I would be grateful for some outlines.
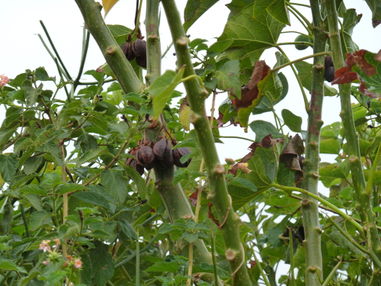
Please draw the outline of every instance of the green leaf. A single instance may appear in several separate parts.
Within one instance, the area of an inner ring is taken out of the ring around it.
[[[66,183],[58,186],[56,192],[58,194],[63,194],[68,193],[75,192],[88,189],[87,188],[87,187],[80,184],[70,183]]]
[[[210,47],[211,52],[226,52],[229,58],[234,59],[239,59],[250,58],[251,62],[257,61],[265,48],[273,47],[276,43],[284,25],[277,20],[267,12],[267,7],[270,6],[271,2],[267,0],[255,0],[252,5],[240,5],[240,8],[230,5],[231,12],[224,29],[223,34],[219,37],[217,42]]]
[[[256,135],[256,141],[259,142],[266,136],[270,134],[273,138],[277,138],[282,136],[276,128],[269,122],[261,120],[257,120],[255,121],[254,121],[249,125],[251,129]]]
[[[255,184],[251,181],[245,178],[240,177],[236,177],[228,183],[228,189],[230,196],[231,194],[232,200],[233,208],[237,210],[255,198],[260,192],[257,192],[257,188]]]
[[[154,118],[158,118],[165,106],[171,98],[172,93],[176,87],[181,81],[184,71],[184,67],[179,69],[177,73],[169,70],[155,80],[151,85],[148,90],[148,91],[152,98],[153,104],[153,114]]]
[[[13,154],[1,154],[0,157],[0,173],[5,182],[9,182],[12,180],[16,173],[18,162],[15,155]]]
[[[289,127],[291,131],[297,132],[301,132],[302,118],[294,114],[289,110],[287,109],[283,109],[281,113],[285,124]]]
[[[116,207],[112,207],[108,200],[102,193],[92,189],[92,190],[87,191],[83,191],[77,192],[71,195],[71,197],[73,197],[84,202],[97,206],[102,207],[113,212],[114,208]],[[105,191],[103,188],[101,190]]]
[[[255,151],[254,155],[248,162],[249,168],[252,172],[249,173],[247,177],[249,179],[254,183],[259,190],[267,189],[269,185],[275,181],[277,176],[279,154],[275,153],[275,148],[269,148],[257,147]]]
[[[295,65],[298,71],[298,75],[302,83],[303,87],[304,87],[309,91],[311,92],[312,80],[312,64],[303,61],[295,63]],[[327,96],[333,96],[337,94],[337,90],[325,84],[324,85],[324,95]]]
[[[286,25],[290,25],[289,15],[286,2],[289,2],[286,0],[273,0],[270,5],[266,8],[266,11],[272,16],[280,22]]]
[[[111,254],[108,251],[108,246],[100,242],[95,242],[95,248],[93,248],[83,257],[83,263],[84,267],[82,273],[82,278],[84,282],[88,285],[101,286],[105,286],[107,282],[113,277],[115,270]]]
[[[127,197],[128,189],[128,181],[126,177],[124,176],[122,171],[112,170],[105,170],[101,175],[101,183],[109,193],[113,196],[115,200],[119,205],[123,204]]]
[[[381,22],[381,2],[378,0],[365,0],[367,4],[372,12],[372,19],[373,27],[374,27],[378,26]]]
[[[339,139],[329,138],[325,139],[321,139],[320,142],[320,153],[335,154],[339,154],[339,152],[341,148],[341,143]]]
[[[232,60],[225,62],[222,66],[218,67],[215,73],[215,76],[217,80],[217,88],[218,88],[222,90],[226,90],[232,92],[237,98],[241,98],[241,93],[240,70],[240,65],[239,60]]]
[[[133,180],[136,185],[138,189],[139,193],[143,194],[147,193],[147,186],[146,182],[142,177],[134,168],[127,166],[126,165],[125,169],[128,176]]]
[[[192,24],[211,7],[216,3],[219,1],[217,0],[188,0],[184,11],[184,30],[187,31]]]
[[[23,273],[27,273],[27,271],[23,268],[17,265],[14,261],[8,259],[2,258],[0,258],[0,269],[6,271],[15,271]]]

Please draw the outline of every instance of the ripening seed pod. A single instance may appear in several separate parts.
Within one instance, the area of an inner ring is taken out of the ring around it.
[[[123,52],[128,60],[130,61],[134,59],[135,58],[135,54],[133,50],[133,43],[129,42],[125,42],[123,46],[122,47]]]
[[[180,148],[173,149],[172,152],[174,164],[179,167],[185,168],[186,167],[190,164],[191,160],[190,158],[186,161],[185,162],[181,162],[181,158],[186,155],[190,153],[190,151],[188,148],[184,147],[178,147]]]
[[[154,144],[153,148],[153,152],[155,156],[155,160],[156,159],[161,163],[165,165],[172,165],[173,163],[172,148],[172,144],[167,139],[163,138]]]
[[[152,168],[154,163],[155,157],[154,152],[153,154],[153,149],[149,146],[143,145],[145,146],[141,146],[137,152],[137,156],[138,162],[148,170]]]
[[[332,58],[331,56],[326,56],[325,59],[324,68],[325,66],[324,73],[324,77],[326,81],[331,82],[334,80],[335,72],[335,71]]]
[[[137,39],[132,45],[132,49],[134,54],[136,58],[136,61],[138,65],[144,68],[146,68],[146,41],[145,41],[141,39]]]

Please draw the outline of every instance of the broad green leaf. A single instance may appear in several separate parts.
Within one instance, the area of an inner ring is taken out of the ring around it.
[[[219,1],[217,0],[188,0],[184,11],[184,31],[188,30],[191,25],[195,22],[196,22],[199,17],[203,14],[211,7],[216,3]]]
[[[126,177],[124,176],[122,171],[112,170],[105,170],[101,175],[101,183],[105,188],[114,198],[116,202],[116,203],[120,205],[124,203],[125,199],[127,198],[128,188],[128,181]]]
[[[134,169],[132,167],[126,166],[125,169],[128,176],[133,180],[137,187],[139,192],[142,194],[148,193],[147,192],[147,185],[145,181],[139,173]]]
[[[113,262],[112,257],[108,250],[108,246],[100,242],[95,242],[95,247],[91,249],[82,257],[84,266],[81,272],[83,281],[88,285],[101,286],[107,285],[107,281],[113,277],[115,269]]]
[[[23,197],[28,200],[29,203],[38,211],[43,211],[43,208],[41,200],[39,195],[34,194],[30,193],[28,194],[24,194]]]
[[[172,93],[176,87],[181,81],[184,72],[184,68],[180,68],[177,73],[173,71],[168,70],[162,75],[155,80],[149,87],[148,91],[152,98],[153,104],[153,114],[154,118],[158,118],[165,106],[171,98]]]
[[[277,138],[282,136],[276,128],[269,122],[261,120],[258,120],[254,121],[249,125],[251,129],[256,135],[255,141],[260,142],[264,137],[268,135],[272,135],[273,138]]]
[[[29,157],[25,162],[23,167],[23,171],[28,175],[33,173],[37,171],[42,165],[45,161],[43,157],[41,156],[37,156],[39,157]]]
[[[73,194],[71,196],[77,199],[90,204],[92,205],[99,206],[111,211],[115,208],[111,208],[111,206],[106,197],[101,193],[94,190],[90,190],[88,191],[80,191]]]
[[[217,80],[217,88],[221,89],[222,90],[226,90],[234,94],[237,98],[241,98],[241,93],[240,70],[240,65],[239,60],[232,60],[225,62],[222,66],[218,67],[217,66],[217,71],[215,72],[215,76]]]
[[[301,132],[302,118],[296,115],[289,110],[287,109],[283,109],[281,113],[285,124],[289,127],[291,131],[297,132]]]
[[[289,15],[286,2],[289,2],[286,0],[273,0],[270,5],[266,8],[266,11],[272,16],[280,22],[286,25],[290,25]]]
[[[85,190],[88,188],[85,186],[80,184],[70,183],[66,183],[64,184],[60,184],[57,188],[56,193],[59,194],[63,194],[68,193],[75,192],[83,190]]]
[[[0,157],[0,173],[5,182],[9,182],[12,180],[16,173],[18,162],[15,155],[11,154],[1,154]]]
[[[130,35],[132,32],[132,30],[122,25],[118,25],[116,24],[114,25],[107,25],[107,26],[111,32],[118,44],[122,45],[127,39],[129,34]],[[108,74],[107,72],[104,73]]]
[[[105,11],[105,17],[111,9],[118,1],[119,0],[102,0],[103,7]]]
[[[278,160],[279,156],[274,148],[269,148],[257,147],[255,151],[254,156],[248,161],[250,172],[247,177],[249,179],[254,183],[259,190],[263,190],[268,188],[268,186],[276,180],[277,173],[278,167]]]
[[[231,194],[233,207],[236,210],[240,208],[251,201],[257,196],[261,193],[257,191],[257,188],[255,184],[251,181],[243,177],[236,177],[228,183],[228,188],[230,196]]]
[[[303,61],[295,63],[295,65],[298,71],[298,75],[302,83],[303,87],[304,87],[309,91],[311,92],[312,78],[312,64]],[[327,96],[333,96],[337,94],[337,90],[336,89],[331,87],[326,84],[324,84],[324,95]]]
[[[221,52],[226,51],[230,59],[240,59],[249,58],[253,62],[259,59],[262,52],[267,48],[272,47],[276,44],[281,31],[285,25],[278,21],[267,12],[267,7],[270,6],[271,2],[267,0],[257,0],[251,5],[240,5],[240,9],[235,9],[234,5],[230,5],[231,13],[222,35],[219,37],[217,42],[210,47],[210,51],[215,52]]]
[[[44,211],[36,211],[34,212],[30,215],[29,228],[32,231],[36,231],[36,230],[45,226],[51,226],[52,224],[51,213],[49,213],[43,210]]]
[[[27,273],[27,272],[24,268],[17,265],[14,261],[4,258],[0,258],[0,270],[9,271],[15,271],[23,273]]]
[[[328,138],[326,139],[321,139],[320,142],[320,152],[323,153],[334,154],[338,154],[341,148],[341,143],[339,139],[332,138]]]

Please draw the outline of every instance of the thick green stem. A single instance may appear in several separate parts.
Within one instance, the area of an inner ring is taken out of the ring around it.
[[[159,0],[152,0],[147,2],[147,6],[145,23],[146,27],[147,37],[147,72],[146,79],[148,84],[151,84],[161,73],[161,52],[159,32]]]
[[[125,92],[138,92],[142,90],[144,86],[136,74],[131,65],[127,60],[123,52],[106,25],[100,13],[101,7],[99,3],[92,0],[75,0],[82,13],[87,28],[95,39],[103,54],[108,64],[114,73],[117,79]]]
[[[351,91],[350,84],[341,84],[339,88],[341,104],[341,115],[344,132],[344,135],[347,143],[350,167],[354,187],[358,204],[357,208],[358,208],[361,217],[364,221],[366,225],[368,240],[368,248],[372,250],[381,258],[381,248],[378,231],[376,227],[375,216],[372,209],[373,203],[373,196],[368,194],[365,185],[365,178],[361,162],[361,156],[358,137],[355,127],[351,105]],[[344,59],[338,25],[338,19],[335,0],[325,0],[324,3],[327,13],[327,17],[329,30],[329,35],[335,69],[338,69],[344,66]]]
[[[219,226],[222,230],[226,248],[225,255],[231,266],[233,285],[241,285],[248,286],[252,285],[246,266],[246,260],[243,245],[241,241],[239,232],[240,218],[234,213],[231,202],[231,198],[228,194],[224,173],[224,167],[220,165],[211,129],[205,110],[204,102],[207,92],[201,85],[199,79],[192,78],[184,82],[184,84],[190,105],[195,115],[194,126],[205,163],[210,184],[210,191],[208,197],[212,203],[215,216],[219,222]],[[185,66],[184,77],[195,75],[192,64],[188,48],[188,39],[185,34],[176,5],[174,0],[162,0],[162,1],[171,32],[177,56],[177,64],[179,68]]]
[[[173,183],[174,166],[166,167],[159,166],[154,169],[156,177],[157,188],[163,201],[170,218],[172,222],[180,218],[193,218],[194,215],[188,199],[179,185]],[[147,35],[147,73],[146,77],[147,83],[151,84],[154,80],[160,76],[161,72],[161,53],[159,31],[159,0],[153,0],[151,1],[147,1],[146,16],[145,20]],[[213,264],[212,257],[202,240],[198,239],[192,244],[191,248],[193,257],[193,247],[195,260],[200,263]],[[208,280],[211,280],[215,277],[204,277]],[[220,283],[217,279],[216,284]]]
[[[321,117],[324,92],[324,54],[326,38],[324,31],[324,27],[321,17],[319,3],[316,1],[310,0],[313,20],[314,50],[315,54],[313,68],[311,96],[308,113],[308,130],[306,144],[306,157],[304,165],[304,186],[309,192],[318,196],[318,181],[319,159],[320,130],[323,123]],[[303,223],[305,235],[304,245],[306,249],[306,285],[316,286],[321,284],[323,280],[323,270],[321,246],[321,235],[322,231],[319,222],[319,214],[317,201],[306,195],[303,195],[304,199],[302,202]]]
[[[173,179],[174,167],[168,168],[155,168],[156,181],[156,185],[170,218],[172,222],[180,218],[187,218],[192,219],[194,215],[188,200],[180,186],[173,183]],[[193,243],[193,245],[195,248],[195,257],[196,261],[205,263],[212,264],[212,258],[203,241],[202,240],[198,240]]]

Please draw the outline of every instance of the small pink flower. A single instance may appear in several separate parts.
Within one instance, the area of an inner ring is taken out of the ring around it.
[[[82,264],[83,264],[80,258],[75,258],[74,261],[74,267],[78,269],[82,268]]]
[[[6,85],[9,81],[9,78],[7,76],[1,75],[0,76],[0,87],[2,87]]]
[[[51,251],[51,248],[49,244],[50,242],[50,240],[44,240],[40,243],[39,248],[39,249],[43,251],[44,252]]]
[[[47,265],[49,264],[49,260],[44,260],[42,263],[42,264]]]

